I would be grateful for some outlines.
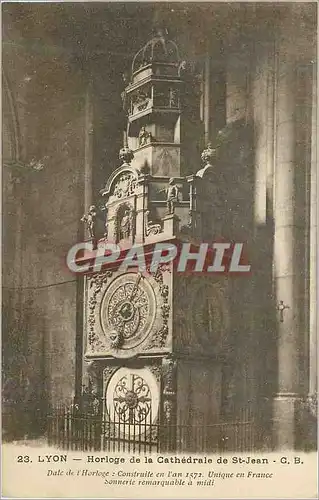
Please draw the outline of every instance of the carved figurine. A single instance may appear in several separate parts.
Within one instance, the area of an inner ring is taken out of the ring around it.
[[[111,347],[115,349],[119,348],[122,344],[123,342],[123,338],[121,332],[117,331],[112,331],[110,334],[110,341]]]
[[[125,209],[124,213],[120,221],[119,228],[119,240],[126,239],[130,237],[131,231],[130,210],[129,209]]]
[[[166,202],[167,206],[167,213],[170,214],[174,213],[175,205],[179,200],[179,188],[176,184],[176,182],[174,178],[170,178],[169,180],[169,184],[168,188],[159,191],[161,192],[165,191],[167,194],[167,198]]]
[[[139,134],[139,146],[143,146],[150,142],[152,137],[150,132],[147,132],[145,126],[143,126],[140,131]]]
[[[95,225],[97,214],[96,208],[95,205],[91,205],[89,208],[88,214],[84,214],[80,221],[84,222],[86,224],[90,237],[90,238],[94,239],[96,238],[95,231]]]
[[[216,158],[216,149],[212,148],[212,147],[211,143],[208,143],[206,148],[203,151],[201,155],[201,158],[205,166],[213,166]]]

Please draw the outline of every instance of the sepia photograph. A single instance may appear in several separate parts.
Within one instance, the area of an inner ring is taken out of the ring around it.
[[[92,464],[105,470],[126,463],[184,464],[195,464],[194,471],[209,464],[247,465],[246,481],[271,479],[266,465],[276,462],[290,467],[304,464],[300,456],[317,454],[317,258],[317,9],[316,2],[88,2],[2,2],[2,454],[15,453],[14,470],[48,466],[47,476],[63,476],[65,462]],[[178,486],[182,478],[198,479],[194,497],[201,498],[200,487],[211,486],[222,477],[215,465],[214,472],[165,473],[166,486]],[[141,472],[127,473],[122,473],[106,485],[137,486]],[[7,498],[17,495],[9,484],[11,466],[7,458],[4,476]],[[47,481],[46,496],[58,494]],[[105,499],[117,494],[103,488]],[[203,499],[215,494],[206,488]],[[315,495],[315,475],[310,480]]]

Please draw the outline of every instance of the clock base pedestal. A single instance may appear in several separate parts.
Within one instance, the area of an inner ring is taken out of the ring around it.
[[[213,425],[219,422],[221,403],[221,366],[208,360],[176,359],[171,355],[155,359],[132,359],[127,361],[125,368],[116,360],[96,360],[89,365],[89,376],[101,402],[100,413],[103,431],[101,436],[103,449],[112,449],[113,445],[122,448],[130,443],[131,449],[145,446],[151,447],[153,451],[170,452],[198,452],[208,451],[218,445],[219,437],[217,427]]]

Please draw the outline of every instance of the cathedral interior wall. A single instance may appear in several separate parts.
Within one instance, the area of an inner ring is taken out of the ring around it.
[[[67,19],[47,6],[37,10],[30,5],[19,11],[21,7],[7,6],[3,64],[7,87],[4,97],[4,202],[3,300],[4,364],[11,379],[24,378],[26,387],[21,406],[29,405],[32,413],[44,403],[56,403],[73,398],[82,353],[77,341],[81,332],[82,299],[80,289],[82,285],[66,268],[65,257],[71,245],[85,237],[80,219],[92,201],[100,202],[96,195],[112,170],[118,166],[118,151],[122,145],[124,116],[121,107],[122,73],[128,68],[131,56],[142,41],[148,37],[152,8],[147,8],[143,21],[134,10],[125,14],[133,34],[130,48],[121,46],[127,26],[115,36],[117,24],[111,28],[115,38],[104,45],[75,33],[81,49],[71,44],[61,26],[61,37],[56,23]],[[271,25],[271,13],[251,18],[243,35],[236,27],[228,32],[222,16],[219,24],[199,13],[187,24],[188,13],[176,20],[177,41],[182,42],[184,57],[202,69],[198,108],[184,138],[199,137],[189,150],[193,156],[204,143],[214,139],[218,130],[225,127],[229,138],[221,149],[221,161],[218,165],[223,218],[220,230],[225,237],[248,242],[254,272],[250,278],[244,278],[230,285],[231,345],[229,359],[233,367],[222,382],[219,366],[180,365],[179,382],[192,401],[179,396],[178,410],[206,405],[207,393],[212,400],[208,405],[213,412],[221,397],[221,385],[226,382],[228,393],[238,403],[263,397],[268,400],[278,388],[278,315],[275,291],[276,263],[274,259],[274,242],[278,173],[290,153],[294,165],[295,197],[294,261],[293,300],[298,317],[297,357],[301,366],[296,382],[297,389],[306,395],[310,370],[314,386],[315,356],[311,355],[311,369],[308,362],[309,343],[313,354],[315,346],[315,252],[312,247],[311,275],[301,270],[309,268],[310,217],[313,230],[316,222],[310,212],[310,196],[315,207],[310,175],[311,149],[314,145],[315,125],[311,114],[315,52],[313,48],[313,16],[299,7],[283,7],[278,32]],[[284,80],[288,67],[284,50],[289,45],[294,68],[291,80]],[[213,386],[203,384],[206,372],[211,370]],[[196,28],[200,17],[205,40],[200,40]],[[309,341],[309,310],[312,318],[312,335]],[[240,21],[239,7],[233,4],[231,8]]]
[[[20,379],[20,371],[25,378],[26,392],[19,402],[22,407],[29,406],[31,414],[38,415],[44,411],[47,404],[72,398],[74,394],[75,376],[75,356],[77,301],[77,281],[66,267],[66,254],[73,243],[83,237],[79,220],[83,213],[85,114],[85,88],[82,77],[76,71],[71,62],[53,40],[37,45],[20,22],[9,17],[4,43],[3,69],[8,87],[5,121],[7,125],[7,146],[3,152],[4,160],[4,222],[6,229],[4,236],[3,271],[4,283],[3,346],[4,365],[9,369],[8,378]],[[44,36],[45,26],[40,24],[38,36]],[[30,15],[35,22],[36,14],[31,9]],[[17,126],[13,131],[12,122]]]

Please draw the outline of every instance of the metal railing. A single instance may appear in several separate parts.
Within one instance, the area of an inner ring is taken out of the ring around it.
[[[158,420],[152,418],[151,412],[136,422],[126,421],[117,415],[112,417],[90,414],[82,412],[74,408],[59,407],[51,411],[48,417],[48,444],[54,446],[70,450],[144,453],[155,452],[192,452],[197,453],[204,452],[251,451],[256,448],[257,432],[257,425],[248,408],[242,411],[237,419],[207,424],[179,423],[182,419],[169,423],[162,423]]]

